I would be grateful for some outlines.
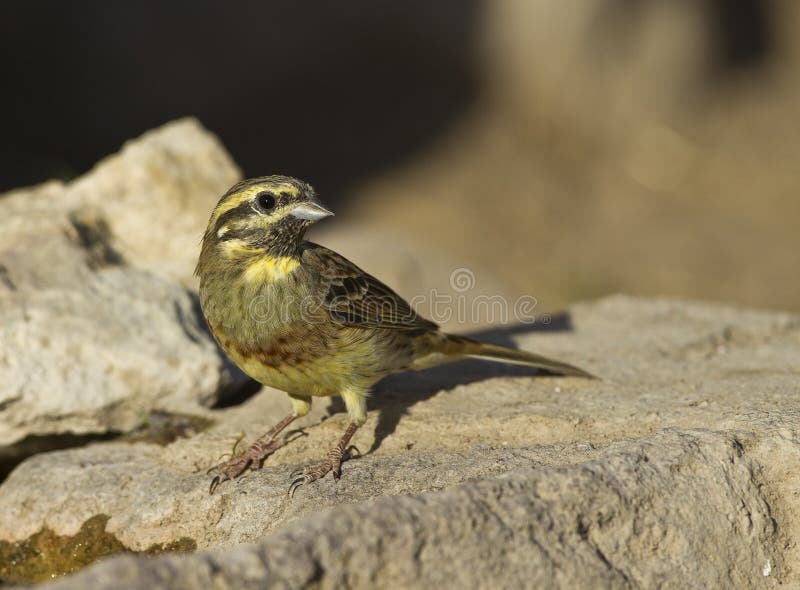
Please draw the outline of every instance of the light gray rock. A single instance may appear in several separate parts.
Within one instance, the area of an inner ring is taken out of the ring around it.
[[[387,379],[376,388],[369,421],[353,440],[365,455],[345,464],[338,484],[329,478],[300,489],[292,502],[285,495],[292,467],[321,458],[347,423],[339,404],[315,408],[305,422],[306,432],[267,460],[266,466],[207,495],[210,478],[204,473],[242,434],[251,439],[289,409],[283,395],[267,389],[241,406],[213,413],[220,421],[212,430],[164,447],[110,443],[33,457],[17,468],[0,488],[0,539],[20,540],[47,526],[60,535],[73,535],[91,515],[109,514],[107,530],[134,551],[188,537],[202,550],[196,554],[149,559],[114,557],[53,587],[324,587],[425,586],[605,588],[770,587],[796,585],[800,556],[794,540],[800,533],[800,436],[796,358],[800,352],[800,318],[794,315],[672,300],[615,297],[575,306],[543,327],[497,330],[482,336],[572,361],[602,377],[602,381],[538,377],[521,370],[472,362]]]
[[[1,448],[29,436],[100,433],[130,429],[154,409],[198,413],[228,388],[244,382],[243,376],[229,364],[208,335],[193,294],[179,283],[190,284],[200,238],[209,214],[220,195],[239,178],[239,172],[219,142],[192,119],[172,122],[125,145],[119,154],[108,157],[83,177],[66,184],[55,181],[0,196],[0,456],[24,454],[24,449]]]
[[[0,421],[0,445],[8,445],[30,435],[103,433],[131,429],[154,408],[187,412],[212,403],[222,389],[232,383],[234,376],[206,331],[194,297],[183,287],[149,273],[122,265],[120,256],[105,239],[108,229],[104,219],[84,210],[67,217],[57,211],[47,216],[7,215],[0,223]]]
[[[52,584],[50,588],[205,588],[316,587],[320,588],[431,587],[517,588],[521,587],[598,588],[703,587],[768,587],[763,572],[766,564],[781,563],[781,538],[760,484],[760,470],[735,435],[701,431],[665,431],[642,439],[611,444],[601,458],[570,466],[537,468],[533,462],[526,465],[520,453],[505,452],[507,475],[473,481],[440,493],[387,497],[368,503],[350,503],[287,526],[256,544],[180,557],[163,557],[145,562],[130,558],[114,558],[70,579]],[[366,464],[353,469],[352,477],[377,476],[398,467],[415,479],[419,468],[435,478],[435,471],[421,456],[414,460],[384,461],[382,466]],[[451,463],[454,469],[466,468],[471,462],[464,457]],[[251,499],[250,494],[236,498],[240,503]]]
[[[106,220],[114,240],[114,248],[128,263],[189,285],[195,284],[192,275],[198,252],[198,245],[211,211],[221,195],[241,177],[241,173],[217,138],[207,131],[195,119],[181,119],[167,124],[126,143],[119,152],[102,160],[88,173],[69,183],[54,181],[29,189],[15,190],[0,197],[0,214],[10,211],[19,211],[46,216],[56,212],[88,208],[98,211]]]

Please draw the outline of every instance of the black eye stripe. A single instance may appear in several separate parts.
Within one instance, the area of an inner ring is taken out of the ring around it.
[[[241,219],[251,216],[254,212],[271,213],[274,209],[287,204],[294,198],[293,194],[287,191],[283,191],[277,194],[267,191],[263,191],[257,194],[255,198],[251,197],[243,201],[233,208],[220,215],[215,224],[213,232],[217,233],[224,227],[234,220]],[[269,195],[275,200],[272,209],[265,209],[257,202],[262,195]],[[232,239],[241,237],[241,228],[235,231],[231,230],[225,233],[226,234],[218,239],[222,240]]]
[[[216,223],[214,230],[217,232],[223,227],[231,221],[235,219],[240,218],[252,213],[252,207],[250,202],[245,202],[227,211],[220,216]]]

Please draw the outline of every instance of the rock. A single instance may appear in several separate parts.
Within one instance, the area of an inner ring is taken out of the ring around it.
[[[237,379],[206,331],[195,297],[183,287],[147,272],[122,265],[122,258],[107,239],[110,224],[90,210],[78,210],[67,216],[56,211],[46,215],[8,212],[0,222],[0,403],[0,445],[9,445],[32,435],[103,433],[131,429],[153,408],[189,412],[214,402],[221,391]]]
[[[114,239],[114,248],[128,263],[189,285],[194,285],[193,272],[198,252],[198,245],[211,211],[222,194],[241,178],[241,173],[218,140],[193,119],[182,119],[167,124],[127,143],[120,152],[101,161],[91,171],[74,181],[64,184],[54,181],[34,188],[14,191],[0,197],[0,213],[10,210],[39,211],[48,216],[56,210],[68,212],[75,209],[88,208],[96,210],[105,217]]]
[[[53,584],[51,588],[126,588],[145,587],[198,588],[223,583],[230,587],[400,587],[440,585],[447,587],[590,587],[613,588],[673,586],[679,580],[691,580],[700,587],[754,587],[762,576],[763,567],[781,553],[771,510],[752,475],[758,469],[741,451],[741,442],[734,437],[707,432],[664,432],[639,441],[611,445],[604,458],[573,466],[532,469],[526,466],[500,477],[474,481],[437,494],[389,497],[365,504],[351,504],[290,525],[259,543],[183,557],[165,557],[145,563],[126,558],[108,561],[79,576]],[[707,486],[716,489],[715,495],[706,494]],[[412,471],[413,465],[393,465]]]
[[[86,175],[70,183],[52,182],[0,196],[0,459],[0,463],[26,454],[24,448],[8,447],[28,437],[116,432],[134,427],[152,410],[199,413],[231,388],[244,382],[244,376],[230,365],[208,334],[194,295],[178,282],[189,284],[198,252],[198,241],[209,214],[220,195],[240,176],[238,171],[216,139],[189,118],[169,124],[127,144],[119,154],[107,158]]]
[[[768,587],[796,585],[800,554],[792,541],[800,532],[800,503],[797,498],[800,448],[796,358],[800,350],[800,316],[664,299],[637,299],[619,296],[575,306],[546,325],[486,332],[481,336],[575,362],[603,379],[548,378],[498,365],[471,362],[388,378],[377,386],[368,423],[353,439],[364,455],[345,464],[338,484],[330,477],[300,489],[292,502],[285,495],[292,468],[322,457],[347,424],[341,403],[317,404],[303,424],[310,427],[267,460],[263,469],[222,485],[214,496],[207,495],[210,477],[203,472],[243,434],[251,439],[289,409],[284,396],[268,389],[239,407],[213,412],[219,421],[213,429],[165,447],[109,443],[35,456],[18,467],[0,488],[0,540],[23,540],[45,527],[60,535],[73,535],[96,514],[110,515],[105,531],[134,551],[187,539],[201,549],[195,554],[144,559],[128,556],[112,558],[52,587],[205,587],[212,583],[244,588],[275,585],[335,587],[414,586],[681,587],[689,580],[698,587]]]

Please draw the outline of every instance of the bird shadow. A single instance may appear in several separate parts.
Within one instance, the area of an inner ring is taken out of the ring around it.
[[[467,359],[416,372],[412,371],[388,376],[375,385],[369,402],[370,410],[376,410],[379,415],[372,445],[365,455],[375,452],[387,437],[394,433],[400,421],[416,403],[429,399],[438,393],[458,386],[499,377],[526,377],[552,375],[545,370],[482,360]],[[514,337],[522,334],[564,332],[573,331],[571,319],[567,312],[552,315],[550,322],[489,329],[468,334],[481,341],[516,348]],[[346,411],[343,401],[337,396],[332,400],[328,416]]]

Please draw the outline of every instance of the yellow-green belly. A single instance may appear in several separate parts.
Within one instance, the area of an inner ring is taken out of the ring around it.
[[[221,327],[215,326],[212,331],[226,354],[248,375],[261,383],[298,396],[323,396],[340,395],[342,391],[355,388],[366,389],[384,376],[407,366],[409,348],[395,342],[397,334],[379,333],[368,329],[336,327],[316,327],[311,331],[298,326],[298,333],[292,337],[288,335],[273,338],[254,349],[246,349],[229,339]]]

